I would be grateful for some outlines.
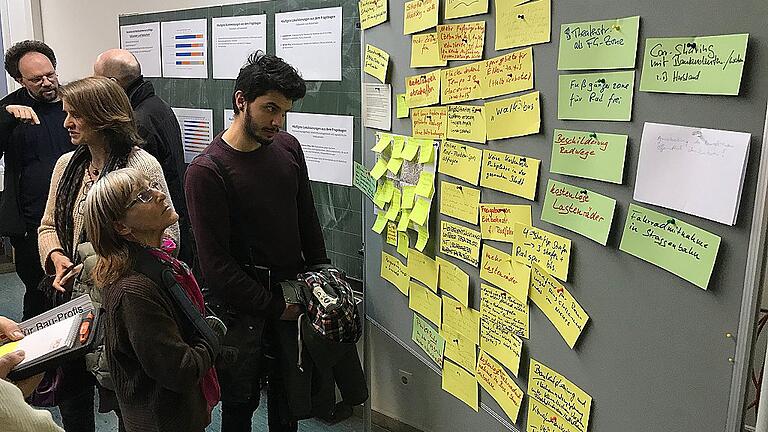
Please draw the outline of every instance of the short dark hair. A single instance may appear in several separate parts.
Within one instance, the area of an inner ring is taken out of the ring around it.
[[[246,102],[250,102],[270,91],[277,91],[290,100],[295,101],[304,97],[306,93],[306,86],[305,82],[296,69],[277,56],[266,54],[259,50],[249,56],[247,63],[240,71],[236,80],[232,98],[233,109],[236,115],[239,111],[235,99],[235,94],[238,90],[243,92]]]
[[[5,69],[12,78],[17,79],[22,77],[18,67],[20,59],[26,54],[30,52],[36,52],[44,55],[50,60],[55,70],[56,66],[56,58],[54,52],[48,45],[41,41],[33,40],[27,40],[16,43],[6,51],[4,62],[5,60]]]

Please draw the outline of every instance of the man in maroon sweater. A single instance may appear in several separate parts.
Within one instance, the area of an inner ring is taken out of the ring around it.
[[[235,84],[233,96],[234,121],[231,127],[218,136],[188,167],[185,183],[189,212],[196,239],[201,270],[214,302],[220,303],[230,330],[224,345],[233,348],[231,357],[224,352],[219,373],[222,390],[222,432],[251,431],[251,417],[259,403],[259,380],[265,369],[263,358],[273,325],[280,325],[278,320],[295,320],[301,311],[297,305],[286,305],[279,290],[272,290],[280,280],[293,279],[308,266],[329,262],[311,191],[305,159],[299,141],[281,129],[286,112],[306,93],[305,83],[294,68],[275,56],[255,53],[241,70]],[[268,393],[270,431],[296,431],[297,423],[279,418],[277,408],[285,405],[279,376],[270,376]],[[249,265],[265,266],[271,271],[268,279],[246,269]]]

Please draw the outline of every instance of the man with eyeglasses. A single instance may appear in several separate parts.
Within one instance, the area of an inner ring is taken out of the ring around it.
[[[28,39],[14,45],[5,53],[5,70],[22,87],[0,100],[0,157],[4,156],[5,165],[4,188],[0,201],[0,235],[8,235],[15,250],[16,271],[26,288],[23,310],[24,320],[41,313],[43,298],[37,287],[44,274],[39,259],[37,240],[37,231],[44,209],[54,165],[61,155],[74,149],[63,123],[66,116],[59,95],[59,84],[55,68],[56,60],[53,50],[43,42]]]

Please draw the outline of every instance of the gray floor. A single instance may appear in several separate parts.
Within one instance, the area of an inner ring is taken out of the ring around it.
[[[23,286],[15,273],[0,274],[0,315],[16,320],[21,320],[22,308]],[[363,419],[353,417],[345,421],[332,426],[326,424],[318,420],[312,419],[300,421],[299,432],[361,432],[365,430]],[[116,417],[112,414],[107,415],[96,413],[97,432],[110,432],[117,431]],[[266,403],[259,408],[254,416],[252,431],[267,431],[266,412]],[[213,414],[213,420],[207,431],[212,432],[220,430],[220,409],[216,407]],[[52,412],[55,420],[60,424],[60,418],[58,414],[58,410],[54,408]],[[372,432],[386,432],[386,430],[375,427]],[[262,400],[266,400],[265,396]]]

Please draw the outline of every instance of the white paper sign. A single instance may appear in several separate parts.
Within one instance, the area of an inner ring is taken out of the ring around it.
[[[120,32],[121,48],[130,51],[136,58],[141,66],[143,76],[148,77],[161,77],[160,22],[120,26]]]
[[[192,20],[165,22],[161,22],[162,48],[162,69],[163,77],[170,78],[208,78],[207,37],[207,19],[196,19]]]
[[[210,144],[213,139],[212,129],[213,121],[213,110],[207,109],[172,108],[177,118],[180,125],[184,150],[185,163],[188,163],[204,149]]]
[[[363,83],[363,121],[364,127],[372,128],[389,131],[391,130],[392,109],[391,84]]]
[[[251,53],[259,50],[266,52],[267,39],[266,37],[267,19],[266,15],[243,16],[212,18],[212,43],[213,79],[235,79]]]
[[[634,196],[635,200],[683,212],[733,226],[736,222],[745,172],[751,134],[746,133],[652,123],[645,123],[641,143]]]
[[[341,51],[342,7],[329,8],[281,13],[275,14],[275,44],[276,54],[297,69],[305,80],[312,81],[341,81]]]
[[[288,112],[286,118],[286,131],[298,139],[301,145],[307,165],[310,180],[343,185],[352,186],[353,165],[352,164],[354,131],[353,126],[353,116],[346,116],[300,113]]]

